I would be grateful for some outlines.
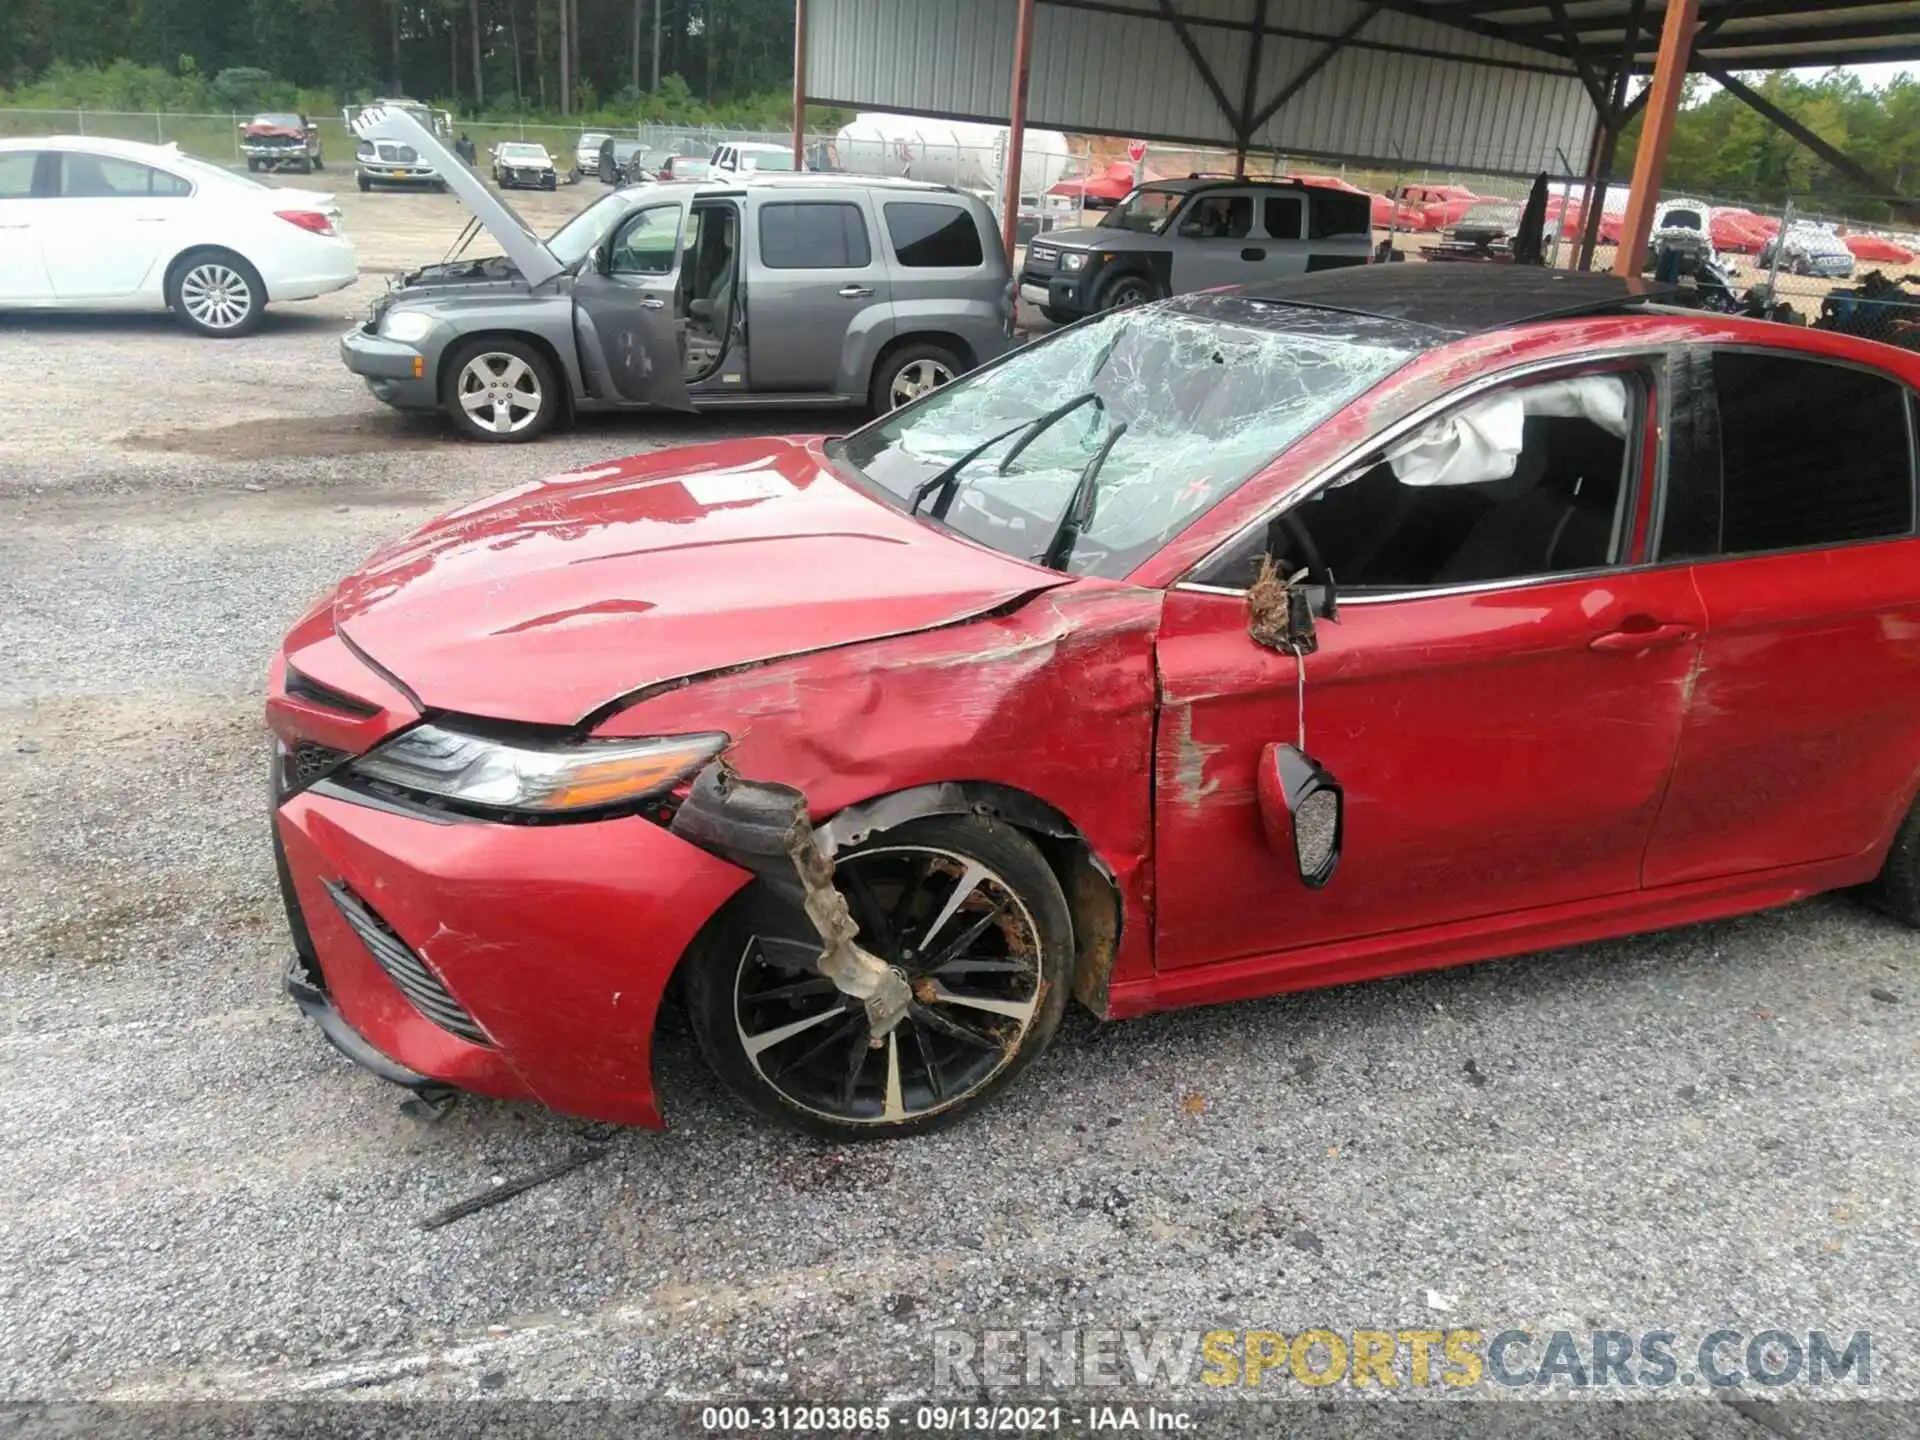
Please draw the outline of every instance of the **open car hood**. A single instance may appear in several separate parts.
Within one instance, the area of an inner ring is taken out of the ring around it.
[[[658,452],[541,480],[450,513],[376,556],[336,592],[333,619],[345,638],[434,709],[534,723],[573,725],[634,691],[712,672],[964,621],[1070,579],[970,544],[868,496],[833,475],[815,443],[772,437]]]
[[[566,270],[525,220],[498,194],[483,183],[479,176],[411,115],[392,107],[368,106],[353,119],[352,129],[363,140],[385,139],[411,145],[491,235],[529,284],[536,287]]]

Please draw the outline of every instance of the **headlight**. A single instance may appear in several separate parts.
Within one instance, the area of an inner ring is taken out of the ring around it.
[[[383,336],[405,343],[416,343],[424,338],[438,323],[434,317],[423,311],[403,309],[388,311],[381,323],[380,332]]]
[[[1061,258],[1061,267],[1064,271],[1076,272],[1085,268],[1089,257],[1086,253],[1068,252],[1063,252]]]
[[[549,814],[629,804],[664,792],[705,765],[727,745],[727,735],[711,733],[638,740],[590,740],[546,746],[491,739],[423,723],[352,762],[350,774],[421,795],[487,809]]]

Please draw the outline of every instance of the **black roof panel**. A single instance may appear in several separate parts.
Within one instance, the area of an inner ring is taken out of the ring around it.
[[[1611,313],[1645,302],[1670,298],[1673,290],[1642,279],[1603,274],[1558,271],[1534,266],[1400,264],[1353,266],[1243,287],[1237,292],[1248,301],[1268,301],[1396,320],[1458,335],[1477,334],[1531,321]]]

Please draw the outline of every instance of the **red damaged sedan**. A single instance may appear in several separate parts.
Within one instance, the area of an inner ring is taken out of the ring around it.
[[[653,454],[548,478],[446,515],[377,555],[294,627],[272,669],[267,713],[277,744],[274,844],[294,943],[287,988],[337,1048],[392,1082],[529,1100],[587,1117],[658,1126],[650,1063],[657,1012],[675,984],[718,1079],[765,1115],[832,1138],[891,1137],[947,1123],[1007,1084],[1046,1047],[1070,998],[1106,1018],[1327,985],[1719,917],[1858,885],[1904,921],[1920,924],[1920,559],[1915,490],[1917,356],[1846,337],[1661,307],[1638,282],[1505,268],[1467,275],[1406,265],[1340,272],[1118,311],[1060,331],[842,439],[747,439]]]

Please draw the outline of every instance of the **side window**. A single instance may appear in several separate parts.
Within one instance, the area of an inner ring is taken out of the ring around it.
[[[1713,354],[1710,393],[1717,406],[1720,466],[1713,467],[1711,453],[1700,455],[1668,495],[1660,558],[1736,556],[1911,535],[1915,527],[1915,480],[1906,391],[1896,382],[1868,371],[1791,356],[1725,351]],[[1717,507],[1710,491],[1719,484]]]
[[[1371,202],[1366,195],[1337,190],[1327,189],[1314,193],[1308,201],[1309,238],[1315,240],[1358,235],[1369,236],[1371,232]]]
[[[676,205],[653,207],[639,211],[627,219],[615,237],[609,255],[611,274],[659,276],[673,274],[677,264],[681,222],[681,208]]]
[[[883,206],[888,233],[898,262],[908,268],[974,268],[984,263],[984,253],[978,228],[971,214],[962,207],[944,203],[892,202]]]
[[[1302,221],[1303,201],[1298,197],[1269,197],[1265,202],[1265,226],[1267,234],[1274,239],[1299,240],[1303,235]]]
[[[868,267],[872,258],[865,218],[859,206],[844,202],[785,202],[763,204],[758,215],[761,262],[770,269],[858,269]]]
[[[1246,195],[1204,195],[1193,201],[1179,219],[1177,230],[1180,237],[1194,239],[1235,239],[1249,236],[1252,227],[1253,197]]]
[[[62,156],[61,196],[68,198],[126,198],[156,196],[180,197],[192,194],[191,184],[177,177],[151,167],[114,157],[80,152],[65,152]]]
[[[1623,560],[1648,389],[1638,373],[1605,373],[1570,377],[1491,392],[1435,420],[1370,457],[1371,463],[1282,514],[1212,583],[1249,584],[1263,549],[1272,551],[1286,570],[1317,561],[1345,591],[1397,591],[1474,584],[1597,570]]]
[[[35,172],[40,158],[40,151],[9,151],[0,155],[0,200],[23,199],[32,197]]]

